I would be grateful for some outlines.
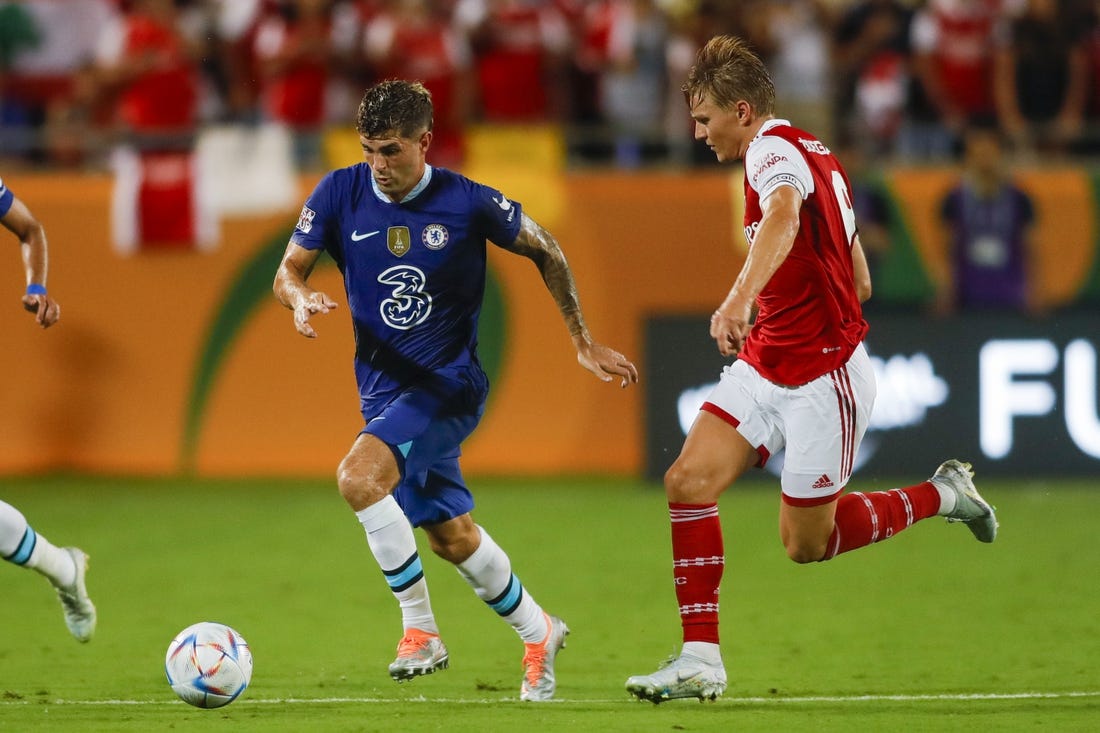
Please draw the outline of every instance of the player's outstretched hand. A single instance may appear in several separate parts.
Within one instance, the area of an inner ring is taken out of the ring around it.
[[[308,338],[316,338],[317,334],[309,322],[310,318],[317,313],[326,314],[339,305],[325,293],[315,290],[297,304],[294,309],[294,321],[296,329],[300,334]]]
[[[44,294],[27,294],[22,297],[23,309],[35,314],[35,321],[43,328],[47,328],[56,323],[60,317],[60,306],[56,301]]]
[[[638,383],[638,371],[635,365],[620,353],[606,346],[595,342],[577,340],[577,357],[580,364],[605,382],[611,382],[616,376],[621,378],[621,387],[626,388],[629,384]]]

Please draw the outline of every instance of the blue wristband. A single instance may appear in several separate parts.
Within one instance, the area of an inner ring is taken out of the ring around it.
[[[33,283],[28,285],[26,289],[26,295],[47,295],[47,290],[45,286],[37,283]]]

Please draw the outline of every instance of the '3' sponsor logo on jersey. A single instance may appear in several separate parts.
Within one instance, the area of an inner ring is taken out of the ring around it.
[[[379,230],[372,231],[364,234],[360,234],[354,229],[350,236],[353,242],[358,242],[375,235],[381,231]]]
[[[432,297],[427,290],[426,277],[424,272],[418,268],[406,265],[397,265],[389,268],[377,276],[377,282],[393,287],[389,297],[380,301],[380,313],[383,321],[390,327],[402,331],[410,329],[425,321],[432,310]]]

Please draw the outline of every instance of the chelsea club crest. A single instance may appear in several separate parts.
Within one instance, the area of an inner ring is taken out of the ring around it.
[[[448,243],[449,237],[449,233],[445,226],[438,224],[429,224],[423,229],[422,236],[422,241],[425,246],[432,250],[440,250]]]

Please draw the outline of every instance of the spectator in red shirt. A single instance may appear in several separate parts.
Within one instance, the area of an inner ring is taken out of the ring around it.
[[[280,0],[273,11],[262,20],[255,37],[254,52],[261,86],[262,106],[266,118],[286,124],[294,133],[296,158],[300,168],[318,167],[321,162],[321,134],[326,115],[326,97],[335,50],[331,42],[331,24],[332,3],[328,0]]]
[[[117,112],[115,122],[128,133],[159,138],[157,145],[169,144],[166,136],[180,136],[171,146],[188,148],[197,118],[199,75],[187,41],[180,30],[178,12],[172,0],[134,0],[129,11],[122,15],[117,26],[108,29],[101,37],[98,52],[98,79],[102,90],[115,95]]]
[[[911,28],[912,69],[917,82],[900,139],[900,152],[908,157],[929,158],[944,158],[955,154],[963,130],[969,120],[991,117],[995,112],[993,94],[993,31],[1002,7],[1002,0],[931,0],[915,14]]]
[[[216,243],[216,214],[203,204],[194,154],[198,117],[200,75],[192,54],[192,46],[183,33],[182,15],[172,0],[134,0],[116,23],[104,30],[98,51],[97,78],[102,90],[113,96],[115,111],[114,125],[119,142],[111,157],[115,175],[112,208],[113,241],[117,250],[128,255],[139,249],[187,249]]]
[[[574,124],[594,124],[603,120],[599,107],[599,78],[608,61],[609,43],[615,2],[611,0],[556,0],[555,5],[568,23],[573,41],[573,48],[568,60],[569,92],[567,115],[569,121]]]
[[[431,94],[435,116],[434,120],[432,149],[436,164],[451,168],[460,167],[463,157],[463,130],[469,115],[471,53],[465,38],[453,29],[444,3],[439,0],[391,0],[386,8],[367,24],[364,41],[366,57],[380,79],[394,78],[420,81]]]
[[[570,41],[569,29],[562,15],[555,7],[516,0],[459,0],[455,9],[455,22],[470,40],[474,55],[480,100],[480,116],[487,121],[504,122],[531,122],[559,116],[564,105],[560,74],[552,73],[561,65]]]
[[[857,146],[870,155],[892,154],[903,117],[910,77],[909,58],[909,24],[912,12],[901,0],[860,0],[851,5],[840,17],[834,33],[833,61],[835,68],[834,126],[839,140],[846,145]]]

